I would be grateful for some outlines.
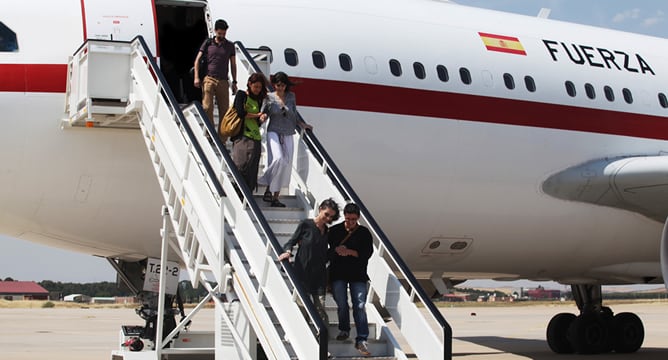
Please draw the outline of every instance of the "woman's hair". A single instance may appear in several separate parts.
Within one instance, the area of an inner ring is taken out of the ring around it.
[[[335,213],[334,217],[331,220],[332,222],[338,220],[340,215],[339,205],[331,198],[330,198],[323,201],[322,202],[319,207],[319,210],[323,210],[327,208],[328,208],[334,211]]]
[[[285,91],[288,92],[290,91],[292,86],[294,85],[290,80],[287,74],[283,72],[278,72],[272,75],[271,74],[270,80],[272,84],[283,83],[287,86],[286,87]]]
[[[265,76],[261,73],[252,73],[248,79],[247,88],[248,86],[248,96],[256,100],[260,100],[264,99],[267,95],[267,82]],[[259,95],[255,95],[250,91],[250,87],[252,83],[256,83],[259,82],[262,84],[262,89]]]

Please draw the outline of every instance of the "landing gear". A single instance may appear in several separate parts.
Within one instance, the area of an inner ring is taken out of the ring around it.
[[[576,318],[575,314],[567,313],[561,313],[554,316],[548,324],[547,333],[547,339],[550,349],[557,354],[568,354],[574,352],[573,347],[569,341],[567,335],[568,329],[571,324]]]
[[[644,338],[644,328],[640,319],[634,313],[621,313],[614,316],[610,308],[602,306],[601,285],[572,285],[572,291],[581,315],[576,316],[568,313],[561,313],[554,316],[548,325],[547,332],[547,341],[550,348],[553,352],[561,354],[575,353],[584,354],[595,354],[613,351],[620,353],[629,353],[637,351],[642,345]]]
[[[631,353],[637,351],[642,345],[644,338],[644,328],[641,319],[636,315],[632,313],[620,313],[614,316],[614,351],[620,353]]]

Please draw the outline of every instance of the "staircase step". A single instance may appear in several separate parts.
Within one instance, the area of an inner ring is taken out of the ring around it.
[[[280,234],[285,234],[287,233],[292,234],[298,226],[301,221],[300,219],[284,219],[266,218],[269,224],[275,235]]]
[[[361,357],[361,355],[355,347],[355,343],[354,338],[344,341],[330,340],[328,344],[329,345],[328,350],[337,358],[363,358],[368,359],[371,357]],[[392,359],[391,352],[388,348],[387,342],[370,339],[367,342],[367,347],[371,354],[381,358],[388,358]]]

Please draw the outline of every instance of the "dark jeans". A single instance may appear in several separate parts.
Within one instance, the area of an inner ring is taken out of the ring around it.
[[[333,297],[337,305],[337,309],[339,325],[339,330],[350,332],[350,323],[348,297],[348,286],[350,290],[353,311],[353,317],[356,328],[356,342],[366,341],[369,335],[368,321],[365,308],[367,295],[367,282],[350,282],[343,280],[334,280],[331,285],[332,289]]]

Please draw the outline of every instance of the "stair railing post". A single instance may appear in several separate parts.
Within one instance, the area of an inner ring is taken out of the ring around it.
[[[170,220],[168,207],[163,205],[162,210],[163,225],[161,230],[162,240],[160,266],[160,279],[158,303],[158,310],[155,340],[157,360],[161,359],[163,344],[163,332],[165,308],[166,274],[168,250]]]

